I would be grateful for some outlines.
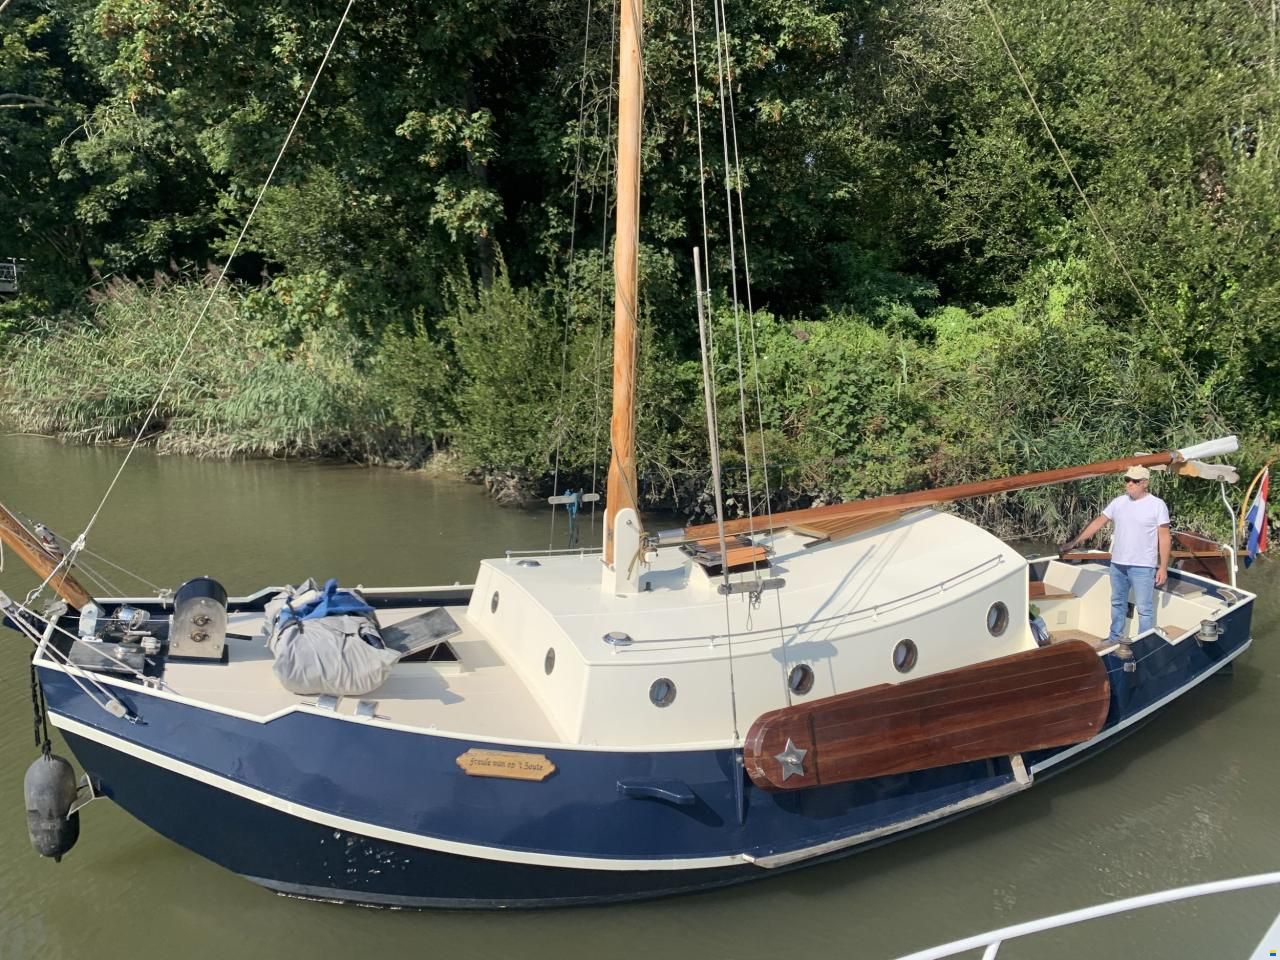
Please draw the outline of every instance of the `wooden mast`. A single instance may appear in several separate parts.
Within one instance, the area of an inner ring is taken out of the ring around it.
[[[634,407],[635,377],[640,151],[643,89],[641,63],[643,0],[626,0],[620,18],[619,47],[619,89],[617,199],[615,250],[615,313],[611,452],[606,495],[604,561],[611,566],[614,561],[614,528],[616,515],[625,508],[636,509],[636,472],[634,448]]]
[[[42,578],[48,578],[61,559],[49,553],[45,548],[7,509],[0,505],[0,542],[12,549],[24,563]],[[69,569],[65,568],[49,582],[59,596],[78,609],[93,601],[91,596],[71,574]]]

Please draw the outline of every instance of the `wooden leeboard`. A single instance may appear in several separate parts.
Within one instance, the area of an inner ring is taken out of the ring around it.
[[[895,774],[1081,742],[1099,733],[1108,715],[1110,690],[1105,666],[1089,643],[1068,641],[897,684],[885,684],[765,713],[751,726],[743,747],[744,764],[755,785],[767,790],[789,790]],[[800,772],[785,778],[781,759],[789,742],[804,753]]]
[[[469,776],[491,777],[535,781],[542,781],[555,772],[556,766],[547,756],[538,754],[472,748],[456,758],[456,763]]]

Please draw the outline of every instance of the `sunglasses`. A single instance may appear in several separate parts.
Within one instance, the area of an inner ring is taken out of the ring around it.
[[[1146,481],[1142,479],[1125,478],[1125,482],[1128,484],[1133,483],[1141,483]]]

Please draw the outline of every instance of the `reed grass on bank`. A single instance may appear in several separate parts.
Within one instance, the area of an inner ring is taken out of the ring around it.
[[[4,356],[0,407],[17,429],[92,442],[129,441],[141,430],[147,411],[174,369],[147,435],[161,451],[212,457],[335,457],[366,462],[418,463],[446,445],[462,468],[506,477],[544,495],[557,468],[559,488],[604,486],[609,344],[592,322],[572,325],[567,355],[551,297],[515,290],[501,277],[491,288],[460,293],[451,316],[428,337],[420,322],[358,338],[340,322],[303,325],[284,343],[278,325],[239,288],[220,289],[181,364],[173,366],[210,291],[196,281],[150,286],[117,283],[97,304],[91,318],[25,337]],[[904,330],[845,313],[799,324],[758,312],[744,375],[749,430],[743,442],[733,317],[717,316],[717,366],[724,481],[731,512],[761,511],[767,494],[775,509],[952,484],[1185,445],[1225,431],[1212,404],[1130,335],[1093,320],[1083,305],[1065,311],[1030,302],[981,312],[942,308]],[[642,343],[637,422],[642,498],[651,505],[706,517],[711,503],[699,364]],[[1081,529],[1119,489],[1106,479],[958,504],[953,508],[1004,535],[1061,540]],[[1173,505],[1180,526],[1227,536],[1227,524],[1213,484],[1163,477],[1154,488]],[[1250,439],[1240,459],[1244,469],[1262,456],[1265,443],[1244,422],[1231,427]],[[763,429],[757,424],[755,386],[758,379]]]
[[[353,334],[329,328],[308,329],[287,350],[279,345],[277,332],[255,318],[239,289],[219,289],[182,360],[177,359],[210,292],[202,283],[188,282],[151,287],[118,283],[98,303],[91,317],[23,338],[4,359],[3,411],[18,430],[55,434],[87,443],[131,441],[146,424],[145,436],[162,451],[211,457],[330,457],[374,461],[412,458],[422,446],[389,418],[378,388],[385,394],[388,378],[378,379],[376,362]],[[162,399],[148,423],[148,414],[158,395]]]

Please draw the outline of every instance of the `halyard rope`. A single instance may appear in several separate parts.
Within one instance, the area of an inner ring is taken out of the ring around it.
[[[561,358],[559,398],[556,410],[556,443],[554,461],[552,496],[559,496],[559,473],[565,429],[565,416],[564,401],[567,383],[569,344],[571,325],[576,300],[575,285],[576,230],[582,165],[582,146],[584,133],[586,92],[590,43],[591,4],[588,0],[585,19],[583,50],[575,156],[567,275],[567,290]],[[548,550],[554,549],[556,505],[552,504]],[[570,521],[571,541],[573,538],[573,513],[565,505]]]

